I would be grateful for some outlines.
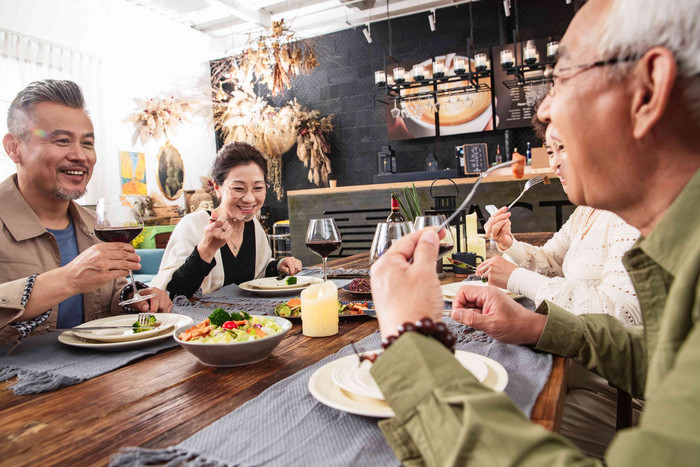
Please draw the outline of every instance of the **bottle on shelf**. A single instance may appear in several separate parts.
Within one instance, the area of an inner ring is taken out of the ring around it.
[[[514,150],[512,157],[512,159],[518,163],[511,165],[514,178],[518,179],[522,179],[524,175],[524,171],[526,162],[526,157],[518,152],[516,147]]]
[[[527,142],[526,155],[526,162],[528,166],[531,165],[532,156],[530,142]]]
[[[496,162],[496,164],[499,164],[503,162],[502,157],[500,151],[500,143],[498,146],[497,144]]]
[[[399,222],[403,222],[406,220],[400,212],[398,198],[392,194],[391,199],[391,212],[387,219],[387,223]]]

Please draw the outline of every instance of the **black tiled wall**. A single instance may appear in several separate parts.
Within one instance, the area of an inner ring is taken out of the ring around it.
[[[505,159],[506,136],[510,150],[514,147],[524,148],[527,141],[536,146],[541,143],[529,128],[506,131],[502,130],[442,137],[439,143],[435,137],[388,143],[384,103],[378,102],[386,96],[374,86],[374,71],[384,68],[384,54],[390,54],[402,63],[422,61],[431,56],[457,51],[464,51],[469,32],[469,4],[436,10],[437,30],[430,32],[427,12],[391,20],[391,51],[387,21],[371,24],[372,43],[368,45],[360,28],[346,30],[313,39],[320,64],[311,74],[297,77],[293,87],[283,95],[268,99],[276,106],[295,98],[308,109],[317,109],[324,115],[333,114],[336,129],[332,137],[331,163],[334,175],[340,186],[370,184],[377,171],[377,151],[389,143],[398,154],[398,172],[424,171],[427,153],[435,153],[440,169],[454,167],[454,146],[472,143],[487,143],[492,161],[499,143]],[[574,13],[574,7],[563,0],[518,0],[518,15],[521,39],[548,37],[561,38]],[[515,25],[515,12],[507,19],[503,14],[502,1],[482,0],[473,3],[474,42],[477,48],[512,42]],[[286,190],[314,188],[313,184],[307,181],[307,172],[296,156],[296,146],[283,156],[283,185]],[[266,204],[270,206],[272,221],[288,218],[286,196],[278,202],[270,192]],[[266,89],[259,89],[263,96]]]

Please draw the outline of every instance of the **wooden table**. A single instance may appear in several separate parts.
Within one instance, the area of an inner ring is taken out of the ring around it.
[[[17,396],[7,388],[13,381],[0,383],[0,464],[13,466],[28,465],[104,465],[121,446],[140,446],[151,448],[163,448],[180,442],[261,393],[264,389],[339,350],[351,342],[360,340],[378,329],[376,321],[369,317],[339,322],[339,335],[327,338],[308,338],[302,335],[300,325],[296,324],[268,359],[251,366],[235,368],[211,368],[201,364],[179,347],[148,357],[117,370],[76,385],[37,395]],[[532,420],[549,429],[558,429],[564,392],[564,360],[556,357],[553,370],[532,412]],[[359,256],[331,261],[330,266],[350,268],[367,268],[367,258]],[[351,298],[341,291],[341,300]]]

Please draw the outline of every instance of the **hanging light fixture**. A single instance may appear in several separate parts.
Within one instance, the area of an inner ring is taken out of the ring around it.
[[[431,11],[428,16],[429,24],[431,32],[436,30],[436,25],[435,10],[431,10]]]
[[[368,43],[372,43],[372,39],[370,30],[370,26],[368,23],[362,31],[364,35],[366,40]]]

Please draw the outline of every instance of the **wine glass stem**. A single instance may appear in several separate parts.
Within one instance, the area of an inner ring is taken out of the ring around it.
[[[129,272],[131,280],[132,288],[133,293],[132,298],[140,298],[137,287],[136,288],[135,280],[133,274],[134,273],[130,270]]]
[[[327,281],[327,273],[326,269],[327,265],[327,257],[323,257],[323,266],[324,282]]]

